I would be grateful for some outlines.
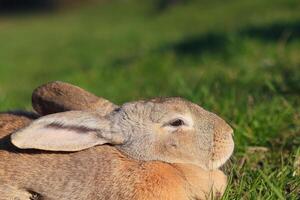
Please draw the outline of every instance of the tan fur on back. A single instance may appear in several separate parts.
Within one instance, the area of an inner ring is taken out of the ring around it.
[[[0,150],[0,155],[2,159],[0,161],[0,177],[3,185],[8,185],[13,181],[15,188],[22,188],[22,191],[27,192],[33,190],[45,199],[61,199],[59,200],[76,199],[109,199],[113,200],[118,199],[149,199],[173,200],[204,199],[209,192],[211,185],[216,177],[221,183],[218,189],[222,192],[227,179],[220,171],[208,172],[200,169],[194,166],[169,164],[155,161],[149,162],[139,162],[129,159],[111,146],[101,146],[83,151],[69,154],[63,153],[58,153],[24,152],[16,154],[12,154],[4,150]],[[12,193],[6,197],[2,195],[0,199],[8,199],[16,195]],[[6,189],[0,187],[0,191]]]
[[[12,113],[0,113],[0,139],[17,130],[20,128],[24,127],[30,123],[32,121],[33,117],[33,116],[23,114],[23,115],[16,114]],[[28,114],[30,114],[29,112]]]

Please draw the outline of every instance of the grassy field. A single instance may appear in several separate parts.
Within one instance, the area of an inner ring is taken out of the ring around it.
[[[0,17],[0,110],[19,109],[31,109],[30,98],[32,89],[40,84],[53,80],[61,80],[76,84],[116,103],[159,96],[181,96],[197,103],[221,116],[234,127],[236,149],[232,160],[224,167],[230,177],[230,183],[223,199],[299,199],[300,189],[300,23],[300,2],[296,0],[233,0],[223,1],[211,0],[191,1],[164,8],[159,8],[149,1],[121,1],[103,2],[98,5],[88,6],[64,12],[34,16]]]

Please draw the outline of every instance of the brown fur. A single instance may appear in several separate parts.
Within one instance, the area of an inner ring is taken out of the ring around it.
[[[157,199],[166,200],[198,200],[221,196],[226,186],[226,176],[219,170],[205,170],[193,164],[173,164],[162,161],[144,161],[132,158],[123,153],[113,146],[107,145],[98,146],[75,152],[54,152],[35,150],[22,150],[12,146],[9,133],[13,132],[28,125],[33,118],[9,114],[0,114],[0,200],[16,199],[21,200],[45,200],[58,199],[63,200],[67,199],[78,200],[87,199],[96,200],[109,199],[113,200],[118,199],[130,200],[128,199],[151,200]],[[33,101],[35,109],[41,114],[46,114],[70,110],[94,110],[98,111],[99,116],[103,116],[116,108],[114,104],[107,101],[98,104],[96,100],[85,100],[84,96],[89,96],[89,92],[77,99],[68,101],[74,97],[70,92],[74,86],[68,85],[64,89],[58,88],[65,83],[55,82],[42,87],[34,92]],[[191,111],[197,113],[197,117],[203,115],[203,121],[209,121],[213,126],[217,137],[214,137],[214,142],[221,143],[227,139],[231,130],[225,122],[213,115],[201,110],[191,108]],[[127,117],[140,106],[147,108],[136,115],[140,117],[154,108],[151,103],[148,111],[147,102],[141,102],[141,106],[137,103],[133,110],[127,109],[130,105],[121,107],[121,112],[125,112]],[[174,98],[166,101],[166,108],[170,106],[178,112],[183,104],[182,100]],[[228,148],[219,144],[212,148],[217,155],[212,155],[212,160],[224,157],[221,148]],[[180,129],[177,134],[182,142],[190,143],[188,135],[181,135]],[[170,146],[179,145],[178,141],[166,140]],[[159,107],[158,113],[163,113],[165,107]],[[82,94],[84,90],[74,88]],[[160,103],[158,100],[151,100],[155,103]],[[161,98],[161,103],[165,101]],[[80,102],[81,98],[84,103]]]
[[[4,113],[0,113],[0,139],[17,130],[20,128],[24,127],[29,124],[32,120],[37,118],[38,116],[37,114],[29,112],[8,112]]]
[[[137,161],[129,158],[117,150],[113,147],[107,145],[94,147],[83,151],[73,153],[45,152],[34,150],[20,150],[13,147],[10,142],[8,137],[0,139],[0,195],[0,200],[17,199],[25,200],[36,199],[41,199],[45,200],[58,199],[62,200],[67,199],[100,199],[114,200],[117,199],[131,199],[152,200],[159,199],[164,200],[205,199],[209,197],[210,191],[213,185],[214,190],[211,194],[215,196],[223,193],[226,186],[226,177],[220,170],[206,171],[193,165],[183,164],[170,164],[158,161]],[[17,116],[6,114],[2,114],[2,124],[7,123],[4,135],[10,132],[20,128],[29,123],[31,119],[21,116]]]
[[[118,199],[153,199],[172,200],[205,199],[210,191],[212,184],[215,184],[215,190],[222,193],[226,184],[226,178],[224,174],[218,170],[212,171],[205,171],[193,165],[175,164],[170,164],[158,161],[144,162],[130,159],[112,147],[104,145],[73,153],[54,153],[24,150],[13,153],[4,149],[0,149],[0,171],[1,185],[0,183],[1,200],[13,199],[18,197],[25,200],[29,200],[30,190],[40,195],[42,199],[61,199],[59,200],[70,199],[78,200],[85,199],[109,199],[113,200]]]
[[[32,104],[34,109],[41,115],[46,115],[54,113],[67,111],[72,110],[88,110],[97,111],[100,115],[101,113],[104,115],[114,109],[117,106],[107,100],[100,97],[95,96],[95,95],[88,92],[79,87],[66,83],[58,81],[54,81],[56,82],[51,82],[43,85],[35,89],[32,95]]]

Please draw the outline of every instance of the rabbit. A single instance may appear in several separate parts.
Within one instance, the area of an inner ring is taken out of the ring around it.
[[[1,199],[106,199],[206,199],[210,195],[221,196],[226,186],[226,177],[218,168],[231,156],[234,146],[231,127],[222,119],[197,105],[180,98],[160,98],[146,101],[139,101],[126,103],[120,107],[110,105],[102,110],[111,110],[105,115],[94,110],[76,111],[71,111],[44,116],[34,121],[28,126],[16,132],[11,135],[11,143],[6,141],[6,146],[0,143],[0,185]]]

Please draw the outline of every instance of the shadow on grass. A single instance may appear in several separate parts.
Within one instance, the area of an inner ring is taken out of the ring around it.
[[[154,5],[156,13],[157,12],[162,12],[168,9],[173,6],[175,6],[179,4],[185,4],[191,1],[192,0],[156,0],[155,2],[154,0]]]
[[[193,56],[205,53],[224,53],[226,52],[226,48],[228,44],[228,38],[226,34],[216,33],[207,33],[207,34],[196,37],[185,38],[184,40],[174,44],[170,46],[173,51],[179,56],[186,56],[188,55]]]
[[[230,40],[229,34],[235,35],[233,37],[241,38],[246,37],[248,38],[260,40],[264,42],[279,42],[282,40],[289,42],[300,38],[300,21],[293,22],[280,22],[269,25],[261,26],[251,26],[239,31],[229,33],[215,32],[211,32],[204,34],[196,36],[191,37],[187,37],[182,40],[172,44],[167,45],[164,49],[164,51],[174,51],[177,56],[201,56],[201,54],[223,54],[227,55],[229,46],[231,45]]]
[[[228,46],[228,41],[227,35],[218,33],[210,33],[197,37],[190,37],[176,43],[171,44],[167,44],[167,45],[157,50],[152,51],[153,54],[156,51],[163,53],[170,52],[175,52],[177,57],[191,56],[192,57],[201,55],[205,53],[212,54],[225,54],[227,51],[226,47]],[[134,62],[144,54],[139,53],[123,56],[116,59],[112,62],[112,66],[125,66],[129,65]]]
[[[282,39],[287,39],[285,40],[291,41],[296,39],[300,39],[300,23],[299,21],[296,21],[292,22],[280,22],[272,24],[268,26],[255,26],[249,27],[243,30],[238,33],[242,36],[246,36],[252,38],[260,39],[264,41],[278,41]]]

